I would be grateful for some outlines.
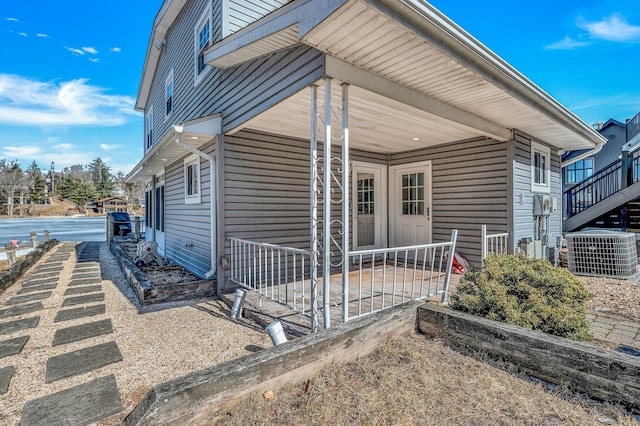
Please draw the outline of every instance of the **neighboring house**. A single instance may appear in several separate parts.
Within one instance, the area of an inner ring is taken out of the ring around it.
[[[598,124],[598,131],[607,141],[600,151],[591,153],[584,150],[567,151],[562,155],[563,199],[563,210],[566,221],[564,227],[565,231],[571,231],[586,227],[599,227],[627,229],[631,224],[633,228],[638,228],[636,222],[640,221],[640,209],[635,206],[636,198],[640,197],[640,193],[633,188],[629,188],[639,177],[640,166],[635,152],[640,145],[640,113],[623,123],[613,119]],[[627,162],[623,166],[623,151],[632,152],[624,159]],[[626,172],[627,179],[623,178],[622,169],[630,169]],[[628,207],[632,207],[633,214],[627,214]],[[617,193],[619,197],[612,197]]]
[[[125,199],[121,197],[114,197],[109,197],[98,200],[88,205],[88,208],[90,208],[96,213],[121,212],[128,212],[128,203]]]
[[[481,261],[481,226],[486,223],[490,232],[509,233],[508,252],[514,253],[523,239],[539,241],[538,254],[555,247],[562,220],[559,202],[562,192],[559,151],[593,149],[607,140],[428,3],[418,0],[337,0],[315,1],[165,0],[154,22],[136,105],[145,117],[144,156],[125,180],[146,184],[146,238],[157,242],[160,253],[201,277],[217,276],[219,290],[226,285],[230,237],[308,250],[323,243],[323,222],[329,221],[332,236],[339,242],[341,232],[348,234],[346,251],[416,245],[450,240],[453,228],[458,230],[456,251],[477,267]],[[334,177],[324,175],[324,140],[331,141]],[[323,182],[331,183],[332,208],[315,203],[324,200]],[[339,184],[344,160],[351,176],[346,186]],[[333,258],[345,256],[332,249]]]

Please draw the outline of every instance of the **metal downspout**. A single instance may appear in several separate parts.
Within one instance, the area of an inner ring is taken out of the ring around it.
[[[214,157],[187,144],[181,140],[182,126],[173,126],[176,133],[175,142],[184,149],[209,161],[210,165],[210,180],[211,184],[210,193],[210,211],[211,233],[210,243],[211,261],[211,269],[205,273],[205,278],[209,278],[215,274],[217,269],[217,246],[216,242],[217,228],[217,217],[215,203],[217,196],[217,181],[215,173],[216,172],[216,161]]]
[[[601,151],[601,150],[606,143],[607,142],[599,142],[593,149],[577,156],[566,161],[561,163],[561,168],[567,167],[569,165],[581,160],[589,157],[596,154]]]

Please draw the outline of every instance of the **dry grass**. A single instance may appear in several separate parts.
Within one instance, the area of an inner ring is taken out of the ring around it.
[[[411,333],[395,338],[371,355],[353,362],[331,364],[311,379],[274,391],[274,399],[270,400],[271,395],[254,393],[248,399],[210,423],[220,425],[296,425],[319,424],[346,425],[577,425],[605,423],[637,426],[637,422],[614,407],[594,404],[580,398],[567,399],[560,391],[550,392],[537,384],[453,351],[440,341],[428,340],[422,335]]]

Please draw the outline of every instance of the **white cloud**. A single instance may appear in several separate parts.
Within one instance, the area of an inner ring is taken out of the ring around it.
[[[556,50],[567,50],[574,49],[580,47],[584,47],[590,43],[578,41],[573,39],[569,36],[565,36],[565,38],[557,42],[548,45],[544,47],[547,49]]]
[[[66,49],[74,54],[79,55],[84,55],[85,52],[83,50],[74,48],[68,47],[65,46],[65,50]]]
[[[18,22],[20,21],[16,18],[11,17],[7,17],[6,19],[5,17],[6,21]]]
[[[89,164],[95,158],[95,154],[91,152],[83,152],[70,144],[63,144],[58,146],[52,147],[54,150],[46,150],[41,147],[36,145],[30,146],[8,146],[4,147],[0,155],[6,158],[16,159],[24,164],[28,164],[35,159],[42,165],[48,165],[54,162],[56,171],[57,170],[79,164]],[[66,148],[59,148],[62,146]]]
[[[122,49],[119,47],[114,47],[110,49],[112,53],[113,52],[116,53],[120,53]]]
[[[90,61],[94,63],[96,63],[100,62],[100,59],[98,58],[88,58],[89,60]]]
[[[49,35],[44,33],[39,33],[35,35],[38,37],[41,38],[49,38]]]
[[[108,151],[120,148],[124,145],[121,144],[99,144],[100,148],[104,151]]]
[[[97,54],[98,52],[95,48],[91,47],[82,47],[82,51],[93,54]]]
[[[54,126],[86,126],[103,127],[118,126],[129,122],[132,117],[140,115],[134,111],[134,98],[127,96],[106,94],[104,89],[96,86],[89,85],[87,79],[79,79],[61,82],[41,82],[14,75],[0,74],[0,123],[15,126],[49,127]]]
[[[56,149],[65,150],[69,150],[73,149],[74,146],[72,144],[66,143],[61,143],[63,144],[58,144],[53,147]]]
[[[27,37],[27,34],[23,32],[22,32],[18,33],[18,34],[23,37]]]
[[[626,18],[618,14],[614,14],[597,22],[584,22],[582,19],[577,22],[578,27],[587,31],[592,39],[604,40],[606,41],[621,42],[640,41],[640,26],[636,25],[632,25],[627,22]]]

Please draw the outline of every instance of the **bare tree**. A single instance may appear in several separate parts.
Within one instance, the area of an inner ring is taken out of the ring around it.
[[[9,163],[4,159],[0,161],[0,194],[6,199],[7,205],[7,214],[12,217],[14,213],[14,200],[17,195],[19,198],[20,210],[22,214],[22,211],[25,195],[28,190],[28,178],[22,170],[18,162],[14,160]]]

